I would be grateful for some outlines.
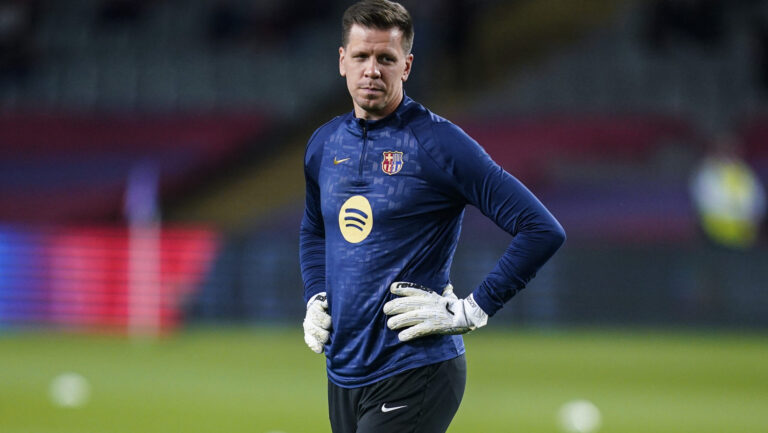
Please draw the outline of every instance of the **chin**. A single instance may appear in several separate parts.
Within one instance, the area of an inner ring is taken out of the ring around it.
[[[377,112],[382,110],[385,106],[385,104],[381,102],[375,102],[368,100],[363,100],[362,103],[357,104],[359,105],[359,106],[367,111],[372,112]]]

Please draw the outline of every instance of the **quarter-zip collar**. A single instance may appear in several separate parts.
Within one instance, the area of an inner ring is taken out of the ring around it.
[[[400,103],[394,112],[381,119],[370,121],[363,119],[355,118],[354,111],[350,113],[346,122],[346,127],[349,132],[356,136],[362,137],[364,132],[368,134],[375,134],[375,131],[379,130],[385,127],[397,127],[401,125],[403,120],[403,114],[414,104],[413,100],[403,93],[403,97]]]

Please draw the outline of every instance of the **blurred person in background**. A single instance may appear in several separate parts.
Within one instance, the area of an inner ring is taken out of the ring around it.
[[[482,326],[525,285],[564,242],[565,234],[559,223],[525,186],[495,163],[483,149],[461,129],[406,96],[402,87],[410,74],[414,57],[411,51],[414,31],[410,15],[400,4],[384,0],[366,0],[350,6],[343,15],[339,67],[353,102],[353,111],[337,117],[320,127],[309,140],[305,156],[306,200],[300,235],[300,260],[307,311],[304,322],[305,342],[315,353],[325,352],[328,378],[329,416],[333,432],[445,432],[459,407],[465,387],[466,373],[465,349],[460,335]],[[449,275],[466,204],[474,205],[514,238],[495,268],[469,296],[461,300],[454,294]]]
[[[691,182],[691,191],[694,204],[698,214],[701,228],[708,238],[717,245],[737,249],[745,249],[751,247],[758,238],[760,226],[765,215],[766,207],[765,191],[758,178],[748,164],[740,157],[740,143],[737,137],[729,134],[723,134],[714,140],[710,150],[694,173]]]
[[[753,261],[747,259],[759,238],[760,226],[765,214],[765,192],[757,176],[742,157],[741,140],[732,134],[720,134],[708,143],[705,155],[692,174],[690,182],[690,193],[698,218],[698,228],[707,245],[697,251],[693,277],[695,282],[684,297],[683,310],[687,319],[706,323],[712,320],[727,320],[730,309],[738,308],[738,299],[755,288],[754,271],[749,267]]]

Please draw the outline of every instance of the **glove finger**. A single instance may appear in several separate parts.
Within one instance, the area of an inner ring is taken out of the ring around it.
[[[318,309],[314,309],[310,308],[307,312],[307,319],[316,325],[324,329],[330,329],[331,325],[331,316],[323,311]]]
[[[429,289],[425,287],[417,285],[413,283],[405,282],[395,282],[390,285],[390,292],[396,295],[401,296],[426,296],[433,292]]]
[[[409,341],[423,336],[435,334],[439,333],[434,326],[428,323],[420,323],[410,327],[398,333],[398,339],[403,342]]]
[[[312,336],[305,334],[304,339],[304,340],[307,345],[313,352],[317,353],[321,353],[323,349],[323,344],[313,338]]]
[[[303,328],[306,335],[311,335],[322,342],[326,342],[329,335],[329,331],[319,326],[312,321],[306,317],[303,323]]]
[[[428,298],[422,297],[407,297],[405,298],[398,298],[388,301],[383,308],[384,313],[388,315],[398,314],[434,305],[434,302]]]
[[[306,333],[312,336],[316,339],[323,344],[328,341],[330,335],[329,331],[318,326],[313,323],[309,322],[305,328],[305,333]]]
[[[393,316],[388,319],[387,325],[390,329],[394,330],[422,323],[430,319],[432,315],[422,310],[415,310]]]

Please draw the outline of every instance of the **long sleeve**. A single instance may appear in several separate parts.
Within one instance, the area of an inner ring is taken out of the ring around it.
[[[325,232],[320,203],[320,192],[317,179],[319,163],[319,154],[316,158],[312,153],[312,140],[311,140],[305,160],[305,171],[306,190],[305,207],[300,229],[299,247],[300,251],[300,264],[302,276],[304,283],[304,298],[305,304],[315,294],[326,291],[325,237]]]
[[[434,126],[435,137],[445,151],[438,162],[448,173],[458,194],[492,220],[501,228],[513,236],[513,240],[494,268],[474,291],[474,298],[480,307],[490,315],[494,314],[533,278],[538,270],[557,250],[565,242],[565,233],[561,225],[536,197],[519,181],[496,164],[484,150],[462,130],[451,123],[446,122]]]

